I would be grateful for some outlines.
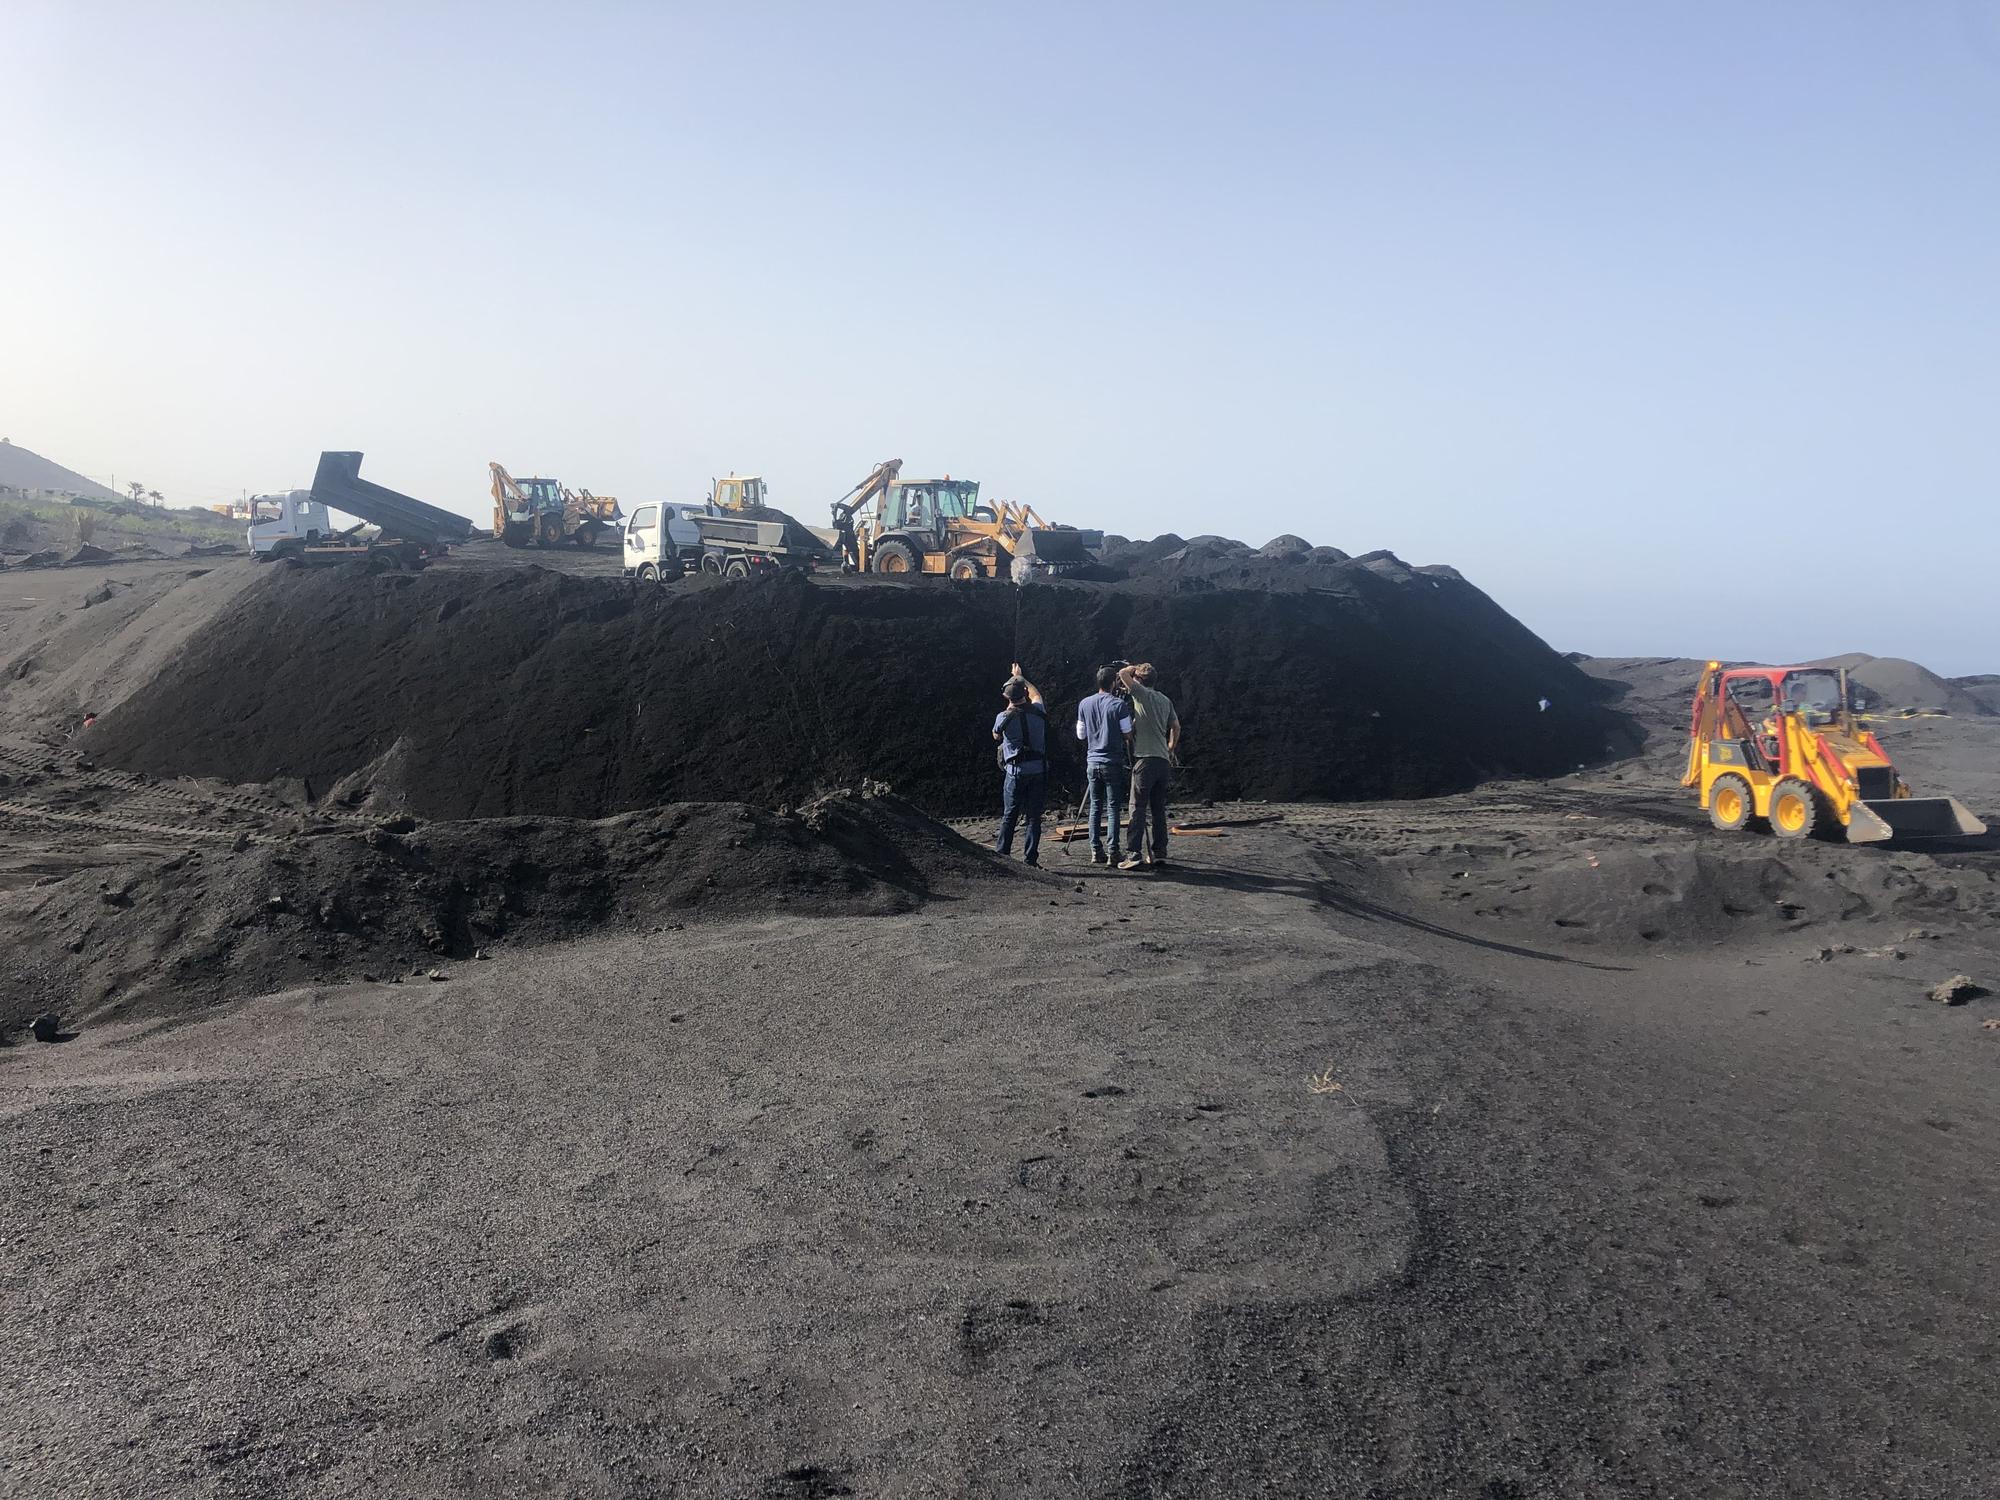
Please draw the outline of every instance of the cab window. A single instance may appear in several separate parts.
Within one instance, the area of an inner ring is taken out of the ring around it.
[[[634,511],[629,527],[634,532],[649,530],[655,526],[659,507],[649,506],[641,506]]]

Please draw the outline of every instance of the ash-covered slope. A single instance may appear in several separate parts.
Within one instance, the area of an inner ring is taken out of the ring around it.
[[[940,815],[983,809],[993,800],[992,718],[1008,663],[1018,659],[1051,699],[1058,728],[1054,794],[1073,797],[1082,778],[1067,724],[1098,663],[1117,657],[1154,661],[1187,726],[1183,796],[1356,798],[1429,794],[1500,775],[1556,773],[1607,753],[1620,727],[1595,705],[1602,690],[1455,573],[1325,564],[1311,589],[1070,585],[812,583],[782,578],[655,589],[529,570],[497,575],[447,571],[378,579],[351,572],[273,573],[217,618],[154,680],[91,731],[91,750],[123,768],[251,781],[303,776],[315,791],[441,818],[552,812],[584,817],[690,798],[795,804],[826,788],[874,777]]]

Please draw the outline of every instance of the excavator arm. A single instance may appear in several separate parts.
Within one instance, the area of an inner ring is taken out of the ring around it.
[[[491,493],[496,503],[502,510],[526,508],[528,502],[524,494],[509,472],[499,462],[488,462],[492,478]]]
[[[902,459],[891,459],[881,463],[863,480],[833,505],[832,512],[836,525],[851,521],[854,514],[883,493],[899,474],[902,466]]]
[[[840,552],[850,566],[858,569],[863,566],[853,518],[859,511],[884,493],[900,473],[903,461],[898,458],[881,462],[865,479],[832,505],[832,515]]]
[[[1716,662],[1709,662],[1699,678],[1693,698],[1688,754],[1682,784],[1689,788],[1699,783],[1702,746],[1717,735],[1719,729],[1718,712],[1720,700],[1715,688],[1721,665]]]

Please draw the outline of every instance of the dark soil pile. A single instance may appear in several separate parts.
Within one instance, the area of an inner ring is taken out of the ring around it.
[[[1292,534],[1280,535],[1257,549],[1237,540],[1211,535],[1185,540],[1171,533],[1143,543],[1108,536],[1102,560],[1110,575],[1151,590],[1182,592],[1219,588],[1286,591],[1347,590],[1353,573],[1362,569],[1399,585],[1414,585],[1426,580],[1463,582],[1456,570],[1440,566],[1413,568],[1385,550],[1354,558],[1334,547],[1315,546]]]
[[[1007,878],[1001,863],[895,798],[838,792],[790,815],[719,803],[668,806],[600,821],[513,818],[412,825],[407,821],[232,850],[197,850],[0,895],[6,997],[0,1019],[17,1023],[49,1006],[71,1015],[106,1008],[120,1017],[175,1014],[220,1001],[308,983],[407,976],[482,953],[501,962],[522,944],[554,941],[616,924],[673,924],[730,914],[883,915],[911,909],[929,896],[972,879]]]
[[[1428,795],[1498,776],[1558,773],[1607,753],[1619,728],[1596,704],[1602,689],[1457,575],[1353,563],[1314,564],[1316,586],[1289,590],[1078,585],[809,583],[792,577],[658,588],[528,570],[368,578],[349,570],[271,574],[207,627],[156,678],[91,730],[88,747],[113,766],[244,782],[299,776],[320,796],[439,818],[548,813],[585,817],[682,800],[732,799],[775,807],[872,777],[940,816],[986,809],[996,796],[990,726],[1009,661],[1020,660],[1054,707],[1056,798],[1073,797],[1083,778],[1069,724],[1098,664],[1119,657],[1154,661],[1185,722],[1183,798],[1350,798]]]

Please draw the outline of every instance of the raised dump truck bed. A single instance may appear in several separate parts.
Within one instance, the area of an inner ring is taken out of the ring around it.
[[[450,544],[468,541],[475,528],[469,519],[358,477],[363,454],[355,451],[324,451],[320,456],[311,491],[312,501],[381,527],[383,538],[415,543],[427,552],[444,552]]]

